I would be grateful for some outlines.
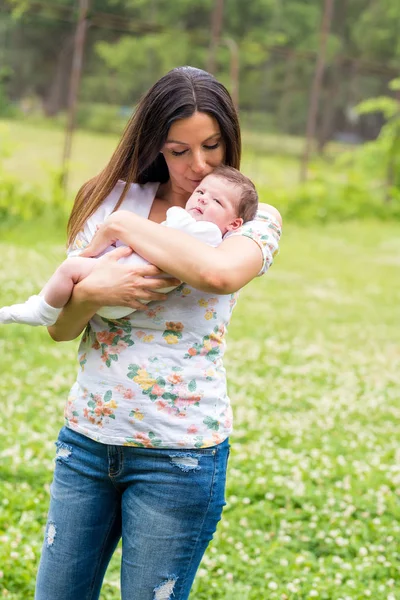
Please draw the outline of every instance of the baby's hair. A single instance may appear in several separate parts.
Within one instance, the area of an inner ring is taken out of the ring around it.
[[[241,192],[237,207],[237,216],[243,219],[243,223],[249,221],[255,218],[258,208],[258,195],[255,187],[252,181],[235,168],[225,165],[221,165],[214,169],[211,174],[225,179],[231,183],[235,184],[240,188]]]

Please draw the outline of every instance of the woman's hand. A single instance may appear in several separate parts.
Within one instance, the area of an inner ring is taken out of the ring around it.
[[[155,277],[163,272],[154,265],[132,266],[117,263],[118,259],[128,256],[133,250],[128,247],[119,247],[98,259],[92,273],[78,284],[75,288],[74,295],[78,301],[87,303],[98,308],[105,306],[126,306],[138,310],[146,310],[146,305],[141,301],[161,301],[166,299],[168,295],[159,293],[155,290],[166,287],[166,279]],[[168,277],[168,286],[177,286],[181,284],[180,280]]]

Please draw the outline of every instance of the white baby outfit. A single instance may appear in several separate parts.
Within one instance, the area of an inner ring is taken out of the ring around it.
[[[78,353],[79,370],[65,406],[66,425],[92,439],[109,444],[156,448],[199,448],[213,446],[223,441],[232,431],[232,413],[226,386],[225,370],[223,364],[226,330],[238,294],[219,295],[203,292],[184,283],[168,294],[167,301],[149,303],[146,311],[136,311],[121,319],[107,319],[97,314],[90,320],[81,341]],[[273,216],[266,212],[237,230],[226,235],[245,235],[258,245],[263,258],[262,274],[269,268],[277,251],[280,234],[280,226]],[[120,182],[88,221],[68,253],[75,256],[90,243],[98,224],[102,223],[113,210],[124,188],[124,183]],[[120,207],[147,218],[158,187],[154,182],[144,185],[132,184]]]
[[[218,226],[211,222],[207,221],[196,221],[185,209],[178,207],[171,207],[166,214],[166,220],[161,224],[167,227],[179,230],[191,235],[209,245],[216,247],[222,242],[222,234]],[[101,316],[110,319],[121,318],[133,312],[132,308],[126,307],[103,307],[96,312]],[[127,257],[122,258],[117,262],[128,264],[134,266],[140,266],[150,263],[135,252]],[[162,293],[167,293],[173,290],[177,286],[167,286],[156,291]],[[108,252],[116,248],[111,247],[107,249]],[[117,242],[116,247],[124,244]],[[141,301],[148,304],[151,301]]]

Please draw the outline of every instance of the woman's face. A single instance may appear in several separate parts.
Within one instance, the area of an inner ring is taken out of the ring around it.
[[[162,151],[168,167],[172,187],[177,191],[192,194],[203,178],[212,172],[214,168],[222,164],[225,157],[225,147],[218,122],[214,117],[202,112],[196,112],[191,117],[178,120],[171,125]]]

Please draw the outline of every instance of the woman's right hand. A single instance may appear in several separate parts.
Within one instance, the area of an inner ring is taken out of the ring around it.
[[[156,278],[162,271],[154,265],[132,266],[116,262],[121,258],[128,256],[132,253],[132,249],[128,247],[119,247],[98,259],[92,273],[80,282],[75,288],[74,295],[78,301],[88,303],[99,308],[105,306],[126,306],[138,310],[145,310],[148,306],[141,301],[161,301],[166,299],[168,295],[159,293],[155,290],[167,287],[165,278]],[[180,280],[173,278],[168,278],[168,285],[177,286],[181,284]]]

